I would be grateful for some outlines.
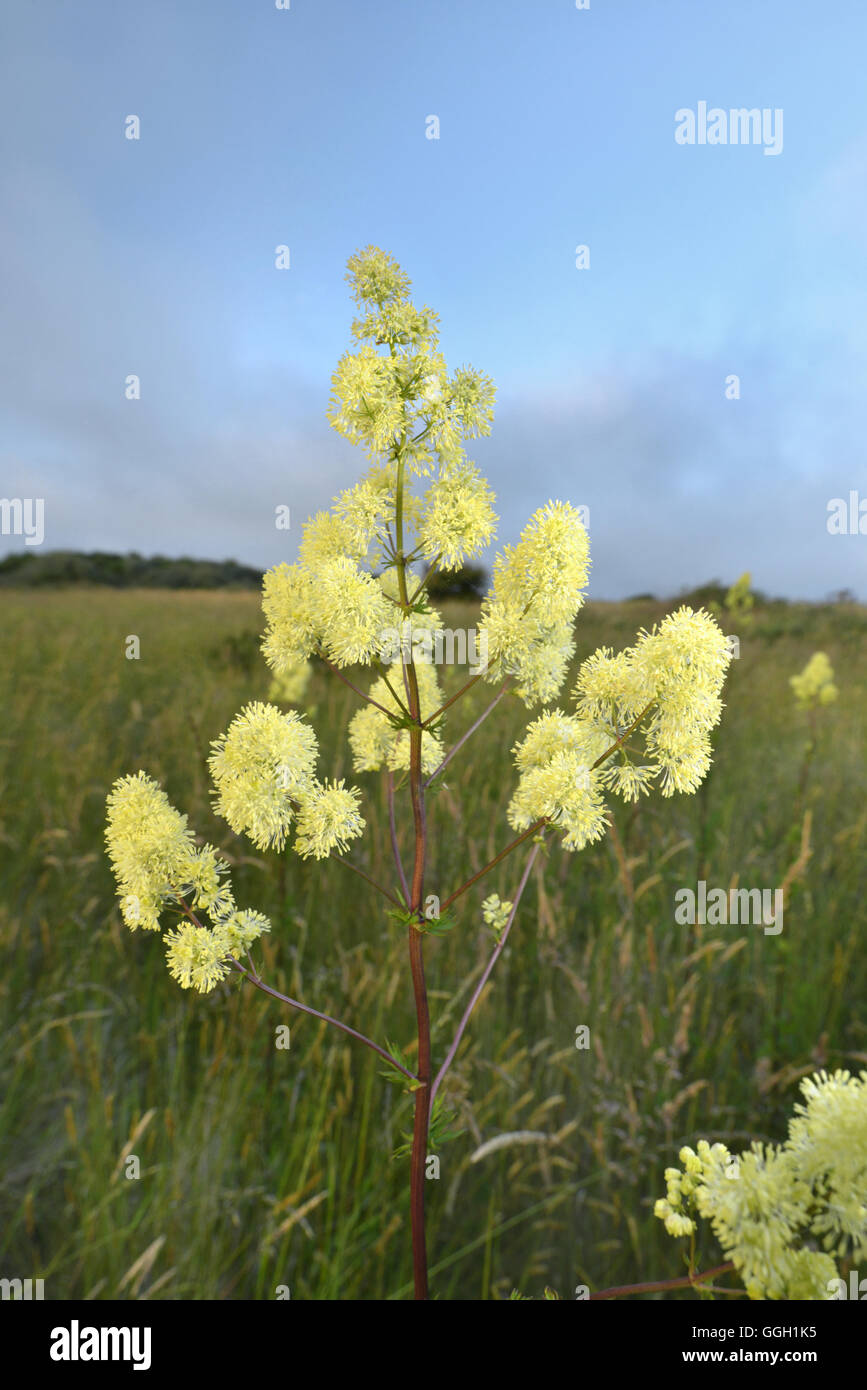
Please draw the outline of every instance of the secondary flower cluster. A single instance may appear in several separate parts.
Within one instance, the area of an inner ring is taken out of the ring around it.
[[[143,771],[117,780],[107,800],[106,845],[117,883],[122,917],[131,930],[162,931],[160,916],[168,908],[206,913],[212,926],[190,921],[165,934],[169,970],[182,986],[206,992],[224,978],[230,969],[228,958],[242,953],[271,927],[268,919],[256,911],[237,909],[225,863],[210,844],[197,848],[186,817],[173,807],[162,789]]]
[[[294,821],[296,829],[294,848],[301,857],[325,858],[334,850],[345,852],[348,841],[362,834],[365,823],[358,809],[360,794],[356,788],[346,788],[343,782],[320,783],[314,773],[319,751],[314,731],[294,710],[286,714],[271,704],[251,702],[234,718],[227,732],[213,742],[209,764],[215,789],[215,809],[236,833],[246,833],[257,848],[282,850]]]
[[[824,652],[816,652],[808,661],[802,672],[789,678],[797,702],[803,708],[809,709],[832,703],[838,696],[838,689],[834,682],[834,672],[828,657]]]
[[[751,1299],[827,1299],[837,1270],[833,1256],[867,1257],[867,1071],[855,1078],[846,1070],[830,1075],[822,1071],[800,1083],[806,1104],[797,1103],[786,1143],[781,1146],[756,1144],[735,1159],[723,1145],[699,1141],[696,1151],[686,1146],[678,1154],[683,1168],[666,1168],[667,1196],[656,1201],[655,1212],[672,1236],[692,1236],[700,1218],[709,1221],[727,1257],[733,1262]]]
[[[491,894],[482,903],[482,914],[485,924],[490,927],[494,935],[499,938],[509,920],[514,905],[511,900],[501,900],[497,894]]]
[[[493,586],[482,607],[480,630],[487,640],[489,682],[510,674],[516,678],[515,690],[528,706],[555,699],[561,688],[574,650],[573,623],[583,601],[590,565],[588,536],[578,510],[567,503],[551,501],[532,516],[515,548],[506,545],[495,561]]]
[[[616,654],[606,647],[595,651],[579,668],[574,692],[576,714],[548,710],[528,726],[524,739],[513,748],[520,781],[509,807],[510,824],[521,831],[543,817],[562,829],[564,847],[574,851],[602,837],[608,824],[603,793],[607,790],[634,802],[658,780],[663,797],[697,790],[711,763],[710,730],[719,722],[722,706],[720,695],[731,654],[718,624],[706,613],[683,606],[650,632],[641,631],[634,646]],[[635,762],[631,739],[643,739],[643,761]]]
[[[117,780],[107,800],[106,844],[117,883],[122,916],[130,929],[163,930],[160,918],[167,906],[185,912],[192,919],[166,934],[168,969],[183,987],[209,991],[229,973],[231,958],[240,955],[271,926],[262,913],[237,909],[225,865],[211,845],[197,847],[186,817],[174,808],[159,785],[142,771]],[[358,809],[359,792],[339,782],[319,782],[314,772],[319,750],[314,732],[294,711],[285,714],[272,705],[253,702],[240,711],[226,732],[213,742],[209,761],[215,789],[215,809],[237,833],[245,832],[257,847],[282,849],[294,822],[294,849],[303,859],[345,852],[348,842],[362,833],[365,823]],[[208,915],[210,927],[193,917],[200,912]]]

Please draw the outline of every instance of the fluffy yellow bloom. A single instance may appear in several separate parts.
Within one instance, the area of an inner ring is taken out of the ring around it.
[[[625,737],[619,763],[614,761],[603,771],[603,784],[629,800],[636,800],[658,777],[664,797],[697,790],[711,763],[710,731],[718,722],[723,708],[720,694],[731,655],[723,633],[711,615],[682,606],[651,632],[641,631],[634,646],[616,655],[608,648],[599,649],[580,666],[574,692],[579,715],[606,730],[612,742],[620,740],[639,717],[648,762],[634,767],[629,750],[632,740]]]
[[[817,705],[826,705],[832,703],[838,696],[838,689],[834,682],[834,671],[825,652],[816,652],[809,660],[801,673],[790,677],[790,684],[799,705],[804,708],[813,708]]]
[[[450,383],[450,404],[455,417],[459,420],[465,437],[472,438],[490,435],[494,412],[495,388],[491,379],[471,366],[456,369]]]
[[[216,922],[212,929],[193,923],[182,923],[177,930],[166,933],[168,968],[173,977],[185,988],[193,988],[203,993],[208,992],[227,976],[231,967],[229,958],[236,958],[258,940],[263,933],[271,929],[267,918],[253,910],[233,911]]]
[[[790,1123],[787,1147],[791,1150],[798,1173],[813,1193],[819,1195],[822,1207],[814,1219],[813,1227],[826,1247],[842,1255],[850,1251],[859,1260],[867,1259],[867,1071],[855,1078],[847,1071],[838,1071],[830,1076],[824,1071],[801,1081],[801,1090],[806,1102],[795,1104],[795,1117]]]
[[[480,630],[486,634],[489,667],[487,680],[495,680],[507,672],[516,677],[516,691],[529,705],[554,699],[562,686],[574,648],[572,625],[583,600],[589,569],[589,542],[579,512],[568,503],[550,502],[534,514],[514,548],[507,545],[495,561],[493,586],[482,607]]]
[[[263,933],[270,931],[270,921],[262,914],[252,909],[235,910],[214,922],[214,932],[229,955],[237,956],[244,952],[261,937]]]
[[[491,380],[471,366],[459,367],[451,376],[438,344],[438,316],[428,307],[417,308],[409,299],[411,283],[395,260],[377,247],[368,246],[349,259],[347,277],[361,312],[351,326],[358,348],[343,355],[334,373],[328,413],[332,426],[354,443],[361,444],[372,460],[400,449],[406,476],[426,476],[464,461],[463,439],[490,433],[495,391]]]
[[[305,796],[298,814],[294,848],[301,857],[325,858],[334,850],[344,854],[349,840],[362,835],[365,822],[358,809],[360,794],[357,788],[345,788],[343,780],[320,785]]]
[[[628,802],[637,802],[641,796],[649,794],[659,769],[656,765],[635,765],[627,761],[620,763],[612,763],[600,769],[601,784]]]
[[[419,539],[423,554],[430,560],[440,557],[437,567],[446,571],[456,570],[469,559],[479,554],[491,540],[498,520],[493,509],[494,496],[478,469],[467,461],[444,470],[427,490],[419,531]]]
[[[710,615],[684,606],[666,618],[653,633],[642,632],[630,655],[631,686],[626,714],[642,709],[646,697],[655,701],[645,733],[646,753],[660,768],[662,796],[697,790],[711,763],[710,731],[719,721],[723,705],[719,696],[732,655],[720,627]]]
[[[563,846],[569,850],[580,850],[588,843],[598,840],[605,833],[608,823],[598,773],[591,771],[582,755],[571,751],[557,752],[543,765],[531,768],[522,774],[508,809],[509,823],[517,830],[524,830],[542,816],[563,831]]]
[[[359,560],[366,554],[370,533],[349,524],[348,520],[329,512],[319,511],[303,525],[301,544],[299,548],[299,562],[315,577],[325,567],[335,561],[347,558]]]
[[[185,922],[178,929],[167,934],[167,962],[170,973],[185,989],[193,988],[203,993],[210,991],[229,973],[230,966],[221,942],[213,932],[204,927]]]
[[[410,423],[405,400],[391,360],[379,354],[374,346],[365,343],[355,352],[347,352],[341,358],[332,376],[332,394],[327,414],[331,425],[350,442],[363,444],[370,458],[384,452]]]
[[[673,1236],[691,1234],[697,1217],[709,1221],[727,1258],[733,1262],[751,1299],[828,1299],[829,1282],[838,1276],[833,1255],[860,1259],[867,1255],[867,1072],[856,1079],[844,1070],[830,1076],[823,1071],[800,1083],[805,1102],[797,1104],[787,1140],[782,1146],[757,1144],[734,1159],[724,1145],[699,1141],[696,1152],[687,1147],[679,1153],[684,1170],[666,1169],[667,1197],[658,1200],[653,1211]]]
[[[511,900],[501,900],[497,894],[491,894],[482,903],[482,914],[484,922],[499,936],[507,924],[514,905]]]
[[[566,502],[550,502],[536,512],[524,529],[517,547],[506,546],[495,562],[494,595],[496,600],[532,609],[549,622],[571,621],[584,601],[583,590],[587,583],[590,565],[588,536],[578,510]]]
[[[188,921],[166,934],[168,969],[183,987],[207,992],[226,976],[229,969],[228,958],[245,950],[271,927],[268,919],[256,911],[237,909],[225,865],[211,846],[195,847],[186,817],[173,808],[161,788],[143,772],[117,780],[108,798],[108,821],[106,835],[108,850],[117,881],[122,913],[129,928],[160,929],[159,914],[167,907],[206,910],[213,926]]]
[[[349,525],[323,512],[313,521],[302,545],[317,568],[282,564],[267,572],[263,582],[263,609],[268,623],[262,649],[268,663],[277,672],[296,666],[318,648],[339,667],[355,664],[370,664],[382,649],[383,631],[393,620],[392,610],[375,576],[359,567],[352,555],[342,553],[339,536],[349,533]]]
[[[262,605],[266,621],[266,630],[262,645],[263,653],[268,664],[278,673],[306,660],[314,650],[318,642],[320,627],[320,616],[317,601],[316,588],[312,575],[298,564],[290,566],[284,562],[264,574]]]
[[[340,494],[335,502],[334,511],[348,530],[350,541],[349,553],[366,554],[372,541],[381,540],[388,526],[394,520],[396,500],[396,469],[392,463],[387,466],[373,466],[358,484]]]
[[[382,651],[384,630],[392,623],[392,608],[387,601],[380,585],[372,575],[362,570],[349,558],[342,558],[325,565],[318,573],[317,596],[324,653],[339,667],[357,664],[370,664]]]
[[[719,694],[730,654],[721,631],[709,615],[683,608],[666,618],[654,633],[641,633],[635,646],[617,655],[604,647],[581,663],[575,689],[577,715],[549,710],[530,725],[523,740],[513,749],[520,779],[509,809],[510,824],[522,830],[543,816],[564,830],[564,847],[577,850],[603,835],[608,824],[602,794],[607,789],[632,802],[648,792],[656,779],[661,779],[663,795],[696,790],[711,762],[710,728],[718,721],[722,707]],[[642,727],[649,761],[636,764],[632,761],[631,737],[638,737]]]
[[[107,799],[106,845],[118,887],[124,921],[130,929],[160,930],[159,915],[167,901],[189,891],[192,883],[195,844],[185,816],[173,808],[163,790],[143,771],[116,781]]]
[[[513,749],[516,766],[520,772],[545,766],[558,752],[574,752],[587,768],[610,746],[611,738],[592,721],[569,715],[557,710],[544,713],[529,724],[523,739]]]
[[[699,1214],[709,1221],[725,1253],[734,1263],[751,1298],[786,1298],[789,1257],[807,1220],[809,1194],[797,1180],[785,1152],[771,1145],[754,1144],[749,1152],[740,1155],[737,1178],[729,1178],[721,1163],[707,1168],[696,1191],[696,1206]]]
[[[213,742],[209,765],[215,789],[215,809],[236,833],[245,832],[258,848],[283,848],[294,814],[294,807],[314,785],[314,772],[318,751],[315,733],[295,711],[285,713],[272,705],[252,701],[237,715],[226,732]]]
[[[588,718],[607,722],[609,728],[613,730],[619,718],[625,718],[632,709],[633,674],[630,665],[630,654],[628,650],[616,654],[608,647],[598,649],[582,662],[578,672],[574,693],[579,711]],[[639,713],[640,705],[633,713]]]

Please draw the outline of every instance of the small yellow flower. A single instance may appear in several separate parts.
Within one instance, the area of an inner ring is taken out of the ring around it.
[[[790,684],[799,705],[803,708],[813,708],[817,705],[828,705],[838,698],[838,689],[834,683],[834,671],[825,652],[815,652],[799,674],[790,677]]]

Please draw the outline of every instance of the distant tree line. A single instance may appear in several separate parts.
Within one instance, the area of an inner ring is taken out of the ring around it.
[[[40,553],[24,551],[8,555],[0,563],[0,587],[45,587],[84,584],[124,588],[146,587],[180,589],[209,589],[225,587],[257,588],[261,585],[262,571],[230,560],[214,561],[184,557],[173,559],[162,556],[145,557],[135,552],[124,555],[102,552],[59,551]]]
[[[212,589],[226,587],[259,589],[263,571],[230,560],[216,561],[188,558],[146,557],[135,552],[124,555],[106,552],[52,551],[24,551],[10,554],[0,561],[0,587],[37,588],[84,584],[124,588]],[[466,566],[455,573],[436,575],[429,587],[434,600],[452,597],[481,597],[487,586],[487,573],[481,566]]]

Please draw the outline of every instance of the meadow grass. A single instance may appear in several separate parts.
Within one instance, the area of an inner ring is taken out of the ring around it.
[[[170,979],[158,937],[122,927],[103,846],[105,795],[116,776],[144,768],[232,864],[237,901],[268,913],[274,928],[258,957],[270,984],[412,1053],[415,1015],[403,934],[357,877],[338,865],[258,854],[211,814],[206,761],[209,743],[248,699],[266,697],[270,676],[257,651],[261,614],[255,593],[76,590],[2,595],[6,660],[0,673],[0,939],[3,947],[0,1142],[0,1275],[46,1279],[46,1298],[272,1299],[281,1284],[296,1298],[405,1298],[411,1296],[407,1161],[390,1157],[411,1124],[408,1099],[382,1079],[379,1060],[338,1033],[234,983],[201,998]],[[444,1089],[463,1133],[441,1152],[441,1176],[426,1185],[433,1295],[471,1299],[598,1287],[683,1274],[682,1253],[651,1213],[679,1147],[702,1136],[734,1147],[783,1138],[800,1077],[818,1068],[867,1065],[865,982],[867,611],[858,605],[761,605],[730,670],[712,774],[698,796],[614,806],[615,832],[576,856],[553,847],[533,873],[507,948],[480,1003]],[[427,890],[444,897],[513,838],[504,814],[515,781],[509,751],[530,716],[516,699],[506,699],[451,765],[429,811],[432,850]],[[426,948],[437,1062],[492,946],[478,909],[488,892],[511,897],[522,867],[521,850],[460,900],[457,928]],[[308,702],[323,752],[320,774],[361,782],[369,827],[352,858],[392,886],[384,788],[378,775],[354,776],[345,732],[357,699],[317,665]],[[788,887],[784,930],[676,925],[673,894],[703,877],[711,886]],[[817,648],[829,653],[841,695],[822,715],[805,795],[798,790],[807,731],[787,682]],[[577,623],[578,659],[603,644],[621,647],[676,603],[590,603]],[[458,738],[492,696],[482,683],[450,712],[446,740]],[[475,608],[449,605],[450,626],[472,626]],[[141,659],[124,658],[127,635],[140,637]],[[590,1049],[575,1049],[576,1027],[590,1026]],[[127,1155],[140,1157],[141,1178],[125,1177]],[[274,1045],[280,1024],[291,1026],[290,1049]],[[479,1146],[501,1135],[503,1145],[474,1160]],[[446,694],[458,688],[461,672],[444,671]],[[718,1262],[710,1243],[698,1264]]]

